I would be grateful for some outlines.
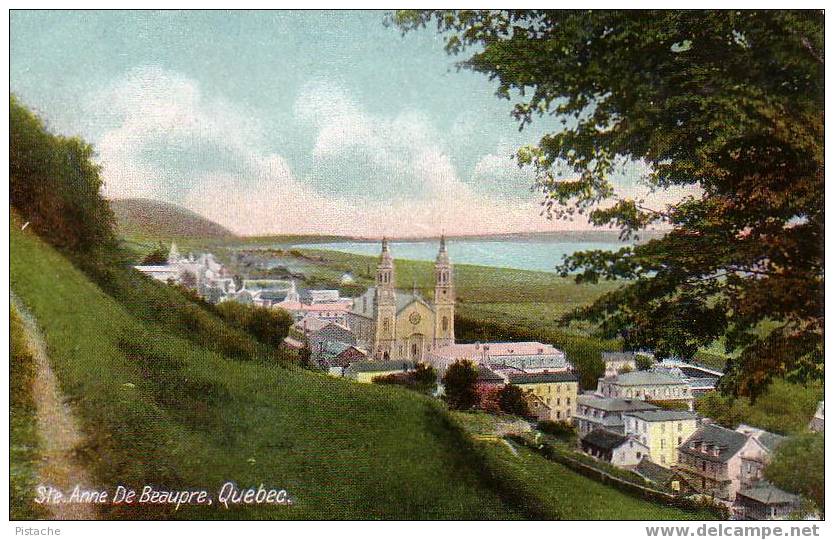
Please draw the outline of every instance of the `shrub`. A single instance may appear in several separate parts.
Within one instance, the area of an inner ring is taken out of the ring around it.
[[[542,420],[538,422],[537,429],[542,432],[563,440],[569,440],[574,438],[576,434],[574,427],[567,422],[563,421]]]
[[[479,384],[475,386],[478,398],[478,408],[486,412],[497,414],[501,412],[500,397],[502,388],[500,386],[487,384]]]
[[[458,360],[449,366],[442,380],[445,390],[445,394],[444,398],[451,409],[466,410],[473,408],[478,402],[478,398],[476,390],[477,375],[478,375],[476,366],[470,360]]]
[[[525,392],[519,387],[515,385],[510,384],[503,387],[500,392],[499,399],[499,404],[502,411],[506,413],[524,417],[529,416],[530,412]]]
[[[289,314],[282,310],[263,307],[246,305],[235,302],[224,302],[217,305],[216,309],[220,316],[229,324],[250,334],[258,341],[266,345],[277,348],[281,346],[283,341],[287,336],[290,327],[293,323],[293,319]]]
[[[163,265],[167,264],[168,260],[168,251],[160,242],[160,245],[144,257],[141,262],[142,265]]]
[[[419,363],[414,371],[410,372],[395,373],[387,375],[376,376],[372,380],[373,383],[387,385],[398,385],[425,394],[432,394],[436,387],[437,378],[435,369],[430,365]]]

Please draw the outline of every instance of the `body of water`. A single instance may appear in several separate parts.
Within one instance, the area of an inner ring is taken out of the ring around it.
[[[602,250],[615,251],[630,244],[614,241],[601,242],[595,241],[561,241],[557,239],[535,240],[520,239],[494,240],[460,239],[447,239],[447,247],[452,264],[467,264],[528,270],[555,272],[555,266],[562,262],[564,256],[578,251],[591,250]],[[440,243],[436,240],[432,241],[390,241],[390,248],[394,258],[428,261],[435,261]],[[363,255],[378,256],[382,245],[378,242],[348,242],[299,244],[293,247],[304,249],[325,249]]]

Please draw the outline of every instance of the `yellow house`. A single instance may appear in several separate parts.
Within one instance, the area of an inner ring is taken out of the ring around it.
[[[512,373],[508,374],[509,383],[518,386],[523,390],[529,392],[539,398],[550,410],[550,420],[571,422],[575,414],[578,390],[578,379],[573,373],[566,371],[559,372],[523,373]]]
[[[690,411],[657,409],[637,412],[631,412],[623,415],[624,429],[626,434],[632,434],[648,447],[650,459],[657,464],[666,467],[670,467],[678,462],[678,447],[690,437],[698,428],[698,418],[696,413]]]
[[[368,361],[366,362],[356,362],[349,365],[344,372],[344,377],[353,379],[358,382],[365,383],[371,383],[375,377],[407,372],[415,370],[416,365],[414,362],[404,361],[392,361],[380,362]]]

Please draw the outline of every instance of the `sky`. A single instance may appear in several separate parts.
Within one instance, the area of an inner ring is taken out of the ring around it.
[[[539,120],[520,132],[510,113],[513,104],[494,95],[496,84],[483,75],[455,68],[456,59],[444,53],[442,38],[431,29],[405,34],[383,25],[383,11],[226,12],[222,11],[13,11],[11,15],[11,90],[57,133],[81,136],[94,145],[108,198],[143,197],[177,203],[216,221],[239,234],[316,234],[409,236],[587,229],[587,221],[551,221],[541,215],[542,193],[532,192],[532,172],[519,169],[511,157],[514,150],[558,128],[552,119]],[[642,195],[641,167],[630,167],[615,178],[617,188],[623,195]],[[661,202],[679,195],[662,194]]]

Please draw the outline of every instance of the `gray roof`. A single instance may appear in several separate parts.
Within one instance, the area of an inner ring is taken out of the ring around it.
[[[601,449],[610,450],[617,448],[623,444],[628,440],[627,436],[602,429],[595,429],[582,438],[582,442]]]
[[[695,412],[683,410],[669,410],[662,409],[658,410],[651,410],[626,413],[627,416],[631,416],[649,422],[675,421],[680,420],[690,420],[699,418]]]
[[[661,385],[673,385],[671,384],[683,385],[687,384],[682,379],[664,372],[646,371],[632,371],[634,372],[622,373],[610,379],[613,383],[623,386]]]
[[[485,383],[490,382],[499,383],[503,384],[505,380],[501,375],[495,372],[488,367],[483,365],[478,365],[478,374],[477,381]]]
[[[370,287],[367,291],[354,300],[353,312],[368,318],[373,318],[376,299],[376,287]],[[418,294],[416,296],[411,292],[395,291],[395,296],[396,312],[399,313],[415,301],[422,303],[433,311],[433,306]],[[362,301],[363,297],[367,298],[365,302]]]
[[[414,369],[417,365],[413,362],[407,361],[383,361],[379,362],[373,361],[369,361],[365,362],[359,362],[351,363],[345,372],[346,374],[353,373],[358,373],[400,371],[406,371]]]
[[[672,470],[664,467],[655,463],[646,457],[644,457],[632,470],[645,479],[660,485],[667,485],[678,475]]]
[[[739,452],[749,438],[745,434],[713,424],[708,424],[701,427],[694,433],[679,447],[679,451],[711,462],[726,462]],[[710,448],[710,452],[701,452],[701,445],[705,441]],[[716,457],[711,451],[716,445],[720,451]],[[691,443],[699,445],[694,449],[690,448]]]
[[[611,398],[603,398],[591,395],[580,395],[578,398],[578,404],[591,407],[597,409],[612,412],[623,412],[653,410],[659,409],[659,407],[641,400],[633,399]]]
[[[784,491],[766,482],[762,482],[750,488],[738,491],[738,495],[764,504],[792,504],[797,503],[801,500],[798,496]]]
[[[578,382],[577,376],[571,372],[567,371],[561,371],[557,372],[525,373],[512,373],[508,374],[509,379],[511,384],[531,384],[557,382]]]

